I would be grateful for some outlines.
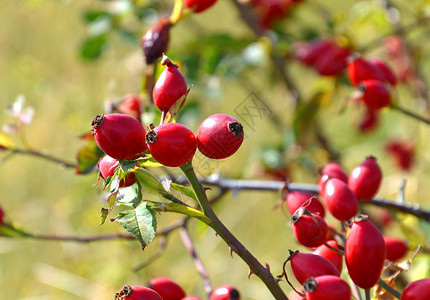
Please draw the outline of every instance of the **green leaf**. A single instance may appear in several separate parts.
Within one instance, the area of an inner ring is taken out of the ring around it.
[[[156,221],[155,212],[149,207],[145,201],[133,210],[129,210],[122,212],[116,217],[116,221],[119,223],[140,242],[143,248],[147,246],[154,238],[156,233],[156,228],[157,224]]]
[[[109,15],[106,11],[96,10],[98,11],[94,10],[93,11],[89,11],[85,12],[84,17],[85,21],[89,23],[96,21],[102,18],[106,18],[110,17],[110,13]]]
[[[98,226],[100,226],[104,224],[109,213],[109,210],[105,208],[101,208],[100,213],[100,221]]]
[[[116,201],[118,193],[118,188],[117,190],[113,192],[108,196],[106,200],[108,205],[108,212],[109,214],[114,207],[116,202]]]
[[[19,229],[12,225],[4,223],[4,224],[0,226],[0,236],[7,237],[30,237],[33,235],[31,234]]]
[[[198,219],[206,224],[210,226],[212,226],[212,221],[202,212],[201,211],[188,206],[176,203],[169,203],[151,202],[151,205],[154,210],[160,212],[168,212],[177,213],[189,216]]]
[[[172,188],[184,195],[196,201],[197,201],[197,198],[194,191],[190,188],[185,186],[174,183],[171,183],[170,186]]]
[[[122,204],[123,205],[130,206],[136,208],[142,200],[142,193],[139,185],[135,183],[135,184],[132,185],[121,189],[119,194],[117,198],[118,203]]]
[[[78,151],[77,158],[77,162],[76,173],[79,174],[87,174],[93,171],[97,164],[100,158],[104,156],[104,152],[100,149],[96,143],[92,143],[85,146]]]
[[[157,161],[151,156],[147,156],[143,159],[141,159],[137,161],[138,163],[136,164],[140,167],[160,167],[164,165],[162,164]]]
[[[92,37],[91,37],[84,41],[81,46],[80,51],[80,56],[85,60],[92,61],[98,59],[102,54],[104,52],[108,45],[107,39],[107,35],[106,34],[102,34]]]
[[[131,171],[135,174],[135,175],[140,185],[145,191],[149,193],[158,195],[159,194],[164,195],[168,194],[157,177],[147,170],[143,168],[138,168]]]

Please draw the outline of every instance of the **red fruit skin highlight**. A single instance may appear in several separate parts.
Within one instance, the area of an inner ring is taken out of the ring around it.
[[[240,295],[237,289],[234,287],[230,285],[222,285],[214,290],[211,295],[210,294],[209,300],[240,300]]]

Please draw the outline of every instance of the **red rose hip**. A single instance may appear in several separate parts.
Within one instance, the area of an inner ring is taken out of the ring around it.
[[[298,242],[304,246],[312,248],[317,247],[324,243],[327,239],[328,232],[328,228],[326,223],[323,218],[316,214],[312,214],[304,208],[301,208],[292,216],[291,221],[294,235]]]
[[[390,91],[386,83],[376,80],[366,80],[360,83],[359,88],[362,93],[362,100],[367,107],[368,108],[374,110],[378,110],[387,107],[391,104],[391,96]]]
[[[143,51],[144,56],[147,64],[151,64],[155,62],[163,53],[167,51],[170,39],[170,29],[172,25],[169,18],[160,18],[154,25],[150,27],[143,37],[141,44]]]
[[[235,153],[240,147],[243,141],[244,137],[243,127],[238,120],[231,116],[223,114],[214,114],[205,119],[200,125],[196,135],[198,148],[200,152],[208,158],[219,159],[227,158]]]
[[[355,216],[358,212],[359,204],[356,196],[346,183],[339,179],[335,178],[331,178],[324,184],[324,189],[323,200],[327,208],[333,216],[337,219],[341,221],[345,221]]]
[[[166,166],[173,167],[178,167],[184,165],[192,159],[196,150],[196,139],[192,131],[184,125],[177,123],[165,123],[156,127],[147,133],[146,140],[151,154],[158,162]]]
[[[334,265],[329,261],[321,256],[309,253],[301,253],[297,251],[295,252],[290,251],[290,257],[291,267],[294,275],[299,283],[302,284],[309,278],[324,275],[330,275],[339,276],[339,273]]]
[[[317,214],[324,218],[325,214],[325,210],[324,207],[318,199],[314,194],[308,192],[296,191],[289,191],[285,198],[285,202],[290,213],[292,216],[300,207],[304,207],[312,213]]]
[[[117,160],[107,155],[100,159],[98,166],[101,175],[103,179],[107,179],[109,176],[113,176],[115,172],[119,165]],[[119,186],[120,187],[127,187],[133,185],[137,180],[133,173],[129,173],[126,178],[120,181]]]
[[[179,70],[178,66],[172,63],[172,61],[166,56],[164,56],[161,64],[166,66],[165,70],[161,74],[157,80],[154,87],[153,92],[153,99],[155,104],[161,111],[166,112],[180,99],[187,94],[187,84],[185,79],[183,75]]]
[[[422,279],[408,284],[402,292],[400,300],[419,300],[430,299],[430,278],[425,278],[427,279]]]
[[[386,258],[391,261],[396,262],[405,257],[409,250],[408,245],[406,242],[398,238],[383,236],[386,246],[387,253]]]
[[[331,262],[336,268],[338,270],[339,274],[341,274],[343,265],[343,255],[337,252],[336,252],[329,248],[324,244],[323,244],[313,251],[313,254],[315,254],[325,258]],[[336,249],[340,250],[335,240],[331,240],[326,242],[328,245]]]
[[[361,56],[357,54],[355,54],[348,59],[347,72],[348,77],[350,81],[353,85],[358,86],[362,81],[367,80],[377,80],[382,82],[386,82],[386,78],[379,68]]]
[[[139,158],[147,148],[145,141],[145,129],[139,121],[130,116],[122,114],[108,114],[104,115],[99,115],[94,118],[91,124],[94,137],[99,147],[108,155],[118,160],[133,160]]]
[[[364,289],[368,289],[374,286],[379,281],[386,257],[386,246],[382,235],[376,226],[364,216],[360,216],[354,219],[349,235],[347,238],[345,246],[345,262],[350,276],[353,282],[358,286]]]
[[[352,190],[359,200],[366,201],[370,201],[376,194],[379,189],[382,179],[382,172],[379,166],[375,157],[370,156],[365,159],[362,163],[353,169],[349,176],[348,181],[348,187]]]
[[[147,287],[137,286],[124,286],[120,292],[116,293],[115,298],[115,300],[164,300],[157,292]]]
[[[209,300],[240,300],[240,295],[237,289],[230,285],[222,285],[214,290],[211,295],[210,294]]]
[[[148,286],[150,288],[154,290],[161,296],[163,300],[180,300],[187,295],[185,293],[184,291],[177,283],[172,280],[168,278],[163,277],[159,277],[151,280]]]
[[[304,284],[304,289],[306,292],[306,299],[309,300],[351,300],[351,290],[348,284],[344,280],[339,277],[331,275],[325,275],[312,278],[308,279]]]

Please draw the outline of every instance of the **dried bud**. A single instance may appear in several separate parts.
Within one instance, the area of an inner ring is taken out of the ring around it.
[[[143,51],[145,58],[147,64],[151,64],[155,62],[167,49],[169,44],[170,36],[170,29],[172,24],[168,18],[161,18],[151,27],[150,27],[143,37],[142,40],[142,45]]]

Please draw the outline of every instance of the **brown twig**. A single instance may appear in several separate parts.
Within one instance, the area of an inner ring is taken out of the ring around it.
[[[7,148],[3,150],[6,151],[10,151],[10,154],[19,154],[33,156],[49,161],[59,164],[61,167],[66,168],[76,168],[76,164],[71,163],[64,160],[45,153],[43,153],[39,151],[29,149],[13,148]]]

